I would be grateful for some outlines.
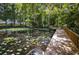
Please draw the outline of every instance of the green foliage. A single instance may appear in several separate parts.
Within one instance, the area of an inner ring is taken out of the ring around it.
[[[29,4],[28,2],[27,4],[23,3],[11,4],[6,3],[8,4],[3,4],[1,5],[4,9],[2,13],[0,13],[0,18],[5,21],[6,21],[6,25],[7,23],[7,19],[9,19],[13,22],[13,26],[15,26],[15,20],[20,23],[20,27],[21,25],[25,26],[38,27],[49,27],[50,25],[53,26],[61,27],[66,24],[69,26],[69,27],[73,25],[75,28],[75,25],[79,24],[77,23],[75,24],[74,22],[78,21],[75,19],[79,16],[75,15],[75,14],[79,13],[79,6],[78,8],[79,4],[66,4],[68,3],[60,4],[51,4],[53,3],[49,4],[43,4],[41,3],[37,4],[39,3],[33,4],[34,3]],[[76,16],[73,16],[74,15]]]
[[[32,20],[30,20],[29,18],[25,20],[26,25],[28,26],[32,26]]]
[[[4,42],[7,43],[13,42],[15,38],[13,37],[6,37],[8,38],[4,38]]]
[[[40,34],[38,30],[36,33],[36,29],[34,33],[30,33],[32,32],[32,30],[30,27],[29,29],[25,27],[27,26],[35,28],[42,28],[40,27],[47,28],[45,27],[50,28],[50,26],[53,27],[64,27],[62,26],[66,24],[70,29],[71,29],[75,32],[79,34],[79,4],[75,3],[77,4],[70,4],[66,3],[62,4],[61,3],[59,4],[55,3],[57,4],[49,3],[51,4],[45,3],[47,4],[39,3],[33,3],[35,4],[31,3],[10,3],[12,4],[6,3],[7,4],[3,3],[3,4],[0,3],[0,10],[4,10],[2,11],[0,11],[0,20],[5,21],[5,24],[0,24],[0,26],[8,26],[6,27],[11,26],[22,26],[25,28],[6,28],[7,31],[17,32],[20,31],[18,32],[22,31],[26,31],[24,32],[28,34],[24,34],[18,33],[20,34],[14,34],[14,37],[12,34],[11,38],[9,34],[9,37],[6,35],[8,37],[2,38],[0,34],[0,37],[2,41],[0,43],[0,54],[5,54],[3,55],[12,54],[19,54],[17,55],[23,54],[27,54],[29,50],[30,51],[33,47],[32,48],[33,44],[35,46],[44,46],[49,43],[47,42],[51,39],[47,36],[51,35],[50,36],[52,35],[50,34],[54,32],[48,33],[43,33],[43,31],[41,35],[41,32]],[[11,24],[7,24],[10,23],[6,20],[9,20],[13,22]],[[0,30],[5,31],[5,29],[0,29]],[[31,35],[35,36],[33,37],[29,36]],[[1,9],[2,6],[3,9]]]

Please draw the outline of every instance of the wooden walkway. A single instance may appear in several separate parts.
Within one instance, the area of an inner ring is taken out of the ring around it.
[[[46,49],[45,54],[48,55],[72,55],[77,53],[78,51],[78,50],[71,40],[63,29],[57,29],[50,42],[47,48]]]

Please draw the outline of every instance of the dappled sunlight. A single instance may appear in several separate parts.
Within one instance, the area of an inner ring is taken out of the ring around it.
[[[76,34],[79,34],[79,3],[75,4],[76,3],[0,3],[0,55],[72,55],[79,54],[79,35]]]
[[[57,29],[50,42],[45,52],[47,53],[45,54],[67,54],[65,55],[70,54],[74,54],[78,51],[76,47],[72,42],[71,40],[67,35],[63,29]]]

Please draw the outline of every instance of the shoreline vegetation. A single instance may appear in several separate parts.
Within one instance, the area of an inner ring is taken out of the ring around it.
[[[23,55],[21,54],[26,55],[30,52],[29,51],[33,52],[33,54],[42,54],[42,53],[47,47],[49,43],[50,42],[53,35],[57,29],[58,28],[63,28],[65,24],[70,30],[71,30],[79,35],[79,4],[77,3],[49,3],[51,4],[47,3],[0,3],[0,55]]]

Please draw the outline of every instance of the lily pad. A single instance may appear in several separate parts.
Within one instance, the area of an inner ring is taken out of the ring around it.
[[[27,50],[27,48],[24,48],[24,50]]]
[[[17,49],[17,51],[22,51],[22,49]]]
[[[19,55],[21,53],[17,52],[16,55]]]

